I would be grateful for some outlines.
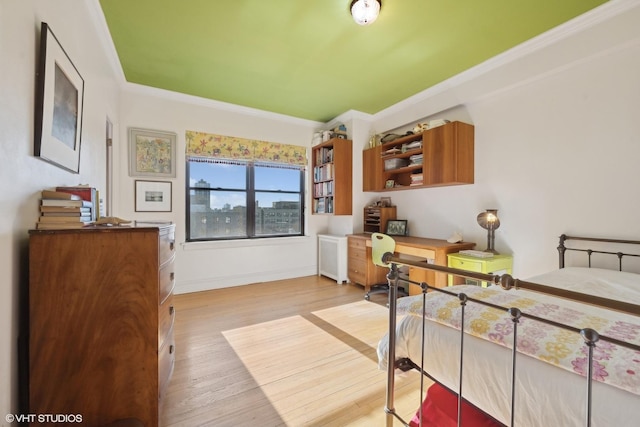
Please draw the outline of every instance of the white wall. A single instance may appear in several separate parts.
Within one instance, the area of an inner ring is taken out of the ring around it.
[[[636,220],[640,204],[635,187],[640,180],[640,129],[638,122],[640,103],[640,2],[620,1],[606,5],[600,16],[619,14],[601,23],[594,24],[595,14],[588,14],[570,25],[580,31],[573,34],[564,27],[520,47],[501,58],[497,58],[416,97],[375,115],[374,124],[377,130],[392,129],[427,118],[446,118],[475,124],[475,184],[471,185],[381,193],[377,195],[390,195],[397,206],[399,218],[408,218],[411,234],[447,239],[456,230],[461,231],[466,241],[475,241],[481,250],[486,247],[486,232],[477,225],[476,215],[487,208],[497,208],[502,223],[496,234],[496,249],[515,256],[514,275],[524,278],[557,267],[557,237],[563,233],[578,235],[640,238],[640,223]]]
[[[306,236],[286,238],[222,242],[185,242],[186,183],[185,168],[185,132],[189,130],[310,147],[313,131],[323,124],[228,105],[127,84],[128,90],[122,94],[119,139],[114,145],[117,149],[116,157],[120,166],[118,173],[117,198],[114,202],[114,211],[119,217],[135,220],[168,220],[176,223],[176,239],[178,246],[176,257],[176,293],[182,293],[317,274],[317,232],[327,230],[328,217],[324,216],[310,215],[310,208],[306,206],[305,219]],[[177,176],[172,181],[173,200],[171,213],[139,213],[134,210],[134,179],[128,175],[127,127],[135,127],[175,132],[177,136]],[[311,181],[307,178],[307,190]]]
[[[28,273],[27,260],[28,229],[33,229],[39,215],[38,208],[40,191],[45,188],[83,183],[89,183],[101,189],[105,186],[106,175],[105,156],[105,124],[107,116],[115,120],[118,114],[118,86],[103,52],[103,47],[92,24],[92,11],[87,2],[72,0],[43,1],[39,0],[0,0],[0,136],[0,218],[0,326],[0,425],[6,425],[4,414],[18,412],[18,336],[20,315],[25,316],[25,305],[20,303],[21,291],[27,284]],[[43,161],[33,156],[34,99],[35,73],[41,20],[47,22],[85,81],[85,91],[82,136],[80,174],[73,174]]]

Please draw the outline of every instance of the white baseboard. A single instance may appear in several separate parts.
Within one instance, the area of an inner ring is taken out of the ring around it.
[[[177,281],[174,291],[175,294],[182,294],[245,285],[278,280],[282,280],[315,275],[318,274],[317,265],[310,265],[296,268],[288,268],[284,270],[271,271],[245,274],[240,273],[225,277],[213,277],[205,279],[195,280],[183,282]]]

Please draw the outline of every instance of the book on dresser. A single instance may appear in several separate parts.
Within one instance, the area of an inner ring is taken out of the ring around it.
[[[91,216],[91,211],[90,207],[76,206],[40,206],[40,211],[42,216]]]
[[[69,222],[90,223],[91,219],[90,215],[80,216],[81,215],[76,216],[62,215],[59,216],[55,215],[42,215],[39,220],[42,223],[54,223]]]
[[[40,213],[39,219],[36,225],[36,229],[51,229],[80,228],[91,223],[96,219],[95,206],[93,201],[89,200],[84,200],[80,194],[71,193],[63,191],[51,190],[42,190],[41,195],[42,196],[39,209]],[[86,196],[88,198],[94,197],[89,191]]]
[[[56,187],[56,192],[65,193],[78,196],[82,200],[86,201],[90,203],[92,220],[95,221],[97,217],[98,202],[97,189],[93,187],[81,185],[82,186],[60,186]]]

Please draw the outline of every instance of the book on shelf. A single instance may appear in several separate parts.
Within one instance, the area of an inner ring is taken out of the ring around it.
[[[423,155],[421,154],[417,154],[419,155],[414,155],[410,156],[409,161],[410,159],[410,165],[421,165],[423,162]]]
[[[411,179],[410,186],[415,186],[424,184],[423,183],[423,174],[421,173],[414,173],[416,174],[411,174],[410,179]]]

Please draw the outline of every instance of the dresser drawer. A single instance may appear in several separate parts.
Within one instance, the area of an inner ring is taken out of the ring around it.
[[[175,282],[174,264],[175,263],[171,262],[162,266],[159,271],[159,300],[160,304],[164,303],[164,302],[170,294],[172,294]]]
[[[158,340],[158,348],[162,347],[167,339],[175,321],[175,310],[173,304],[173,294],[170,294],[163,304],[160,305],[159,310],[159,317]]]
[[[167,227],[166,229],[162,229],[160,233],[159,240],[159,249],[160,265],[164,264],[171,260],[175,254],[175,231],[174,227]]]
[[[165,391],[171,377],[175,363],[175,343],[173,329],[171,329],[168,335],[164,345],[158,352],[158,372],[159,400],[163,399]]]

